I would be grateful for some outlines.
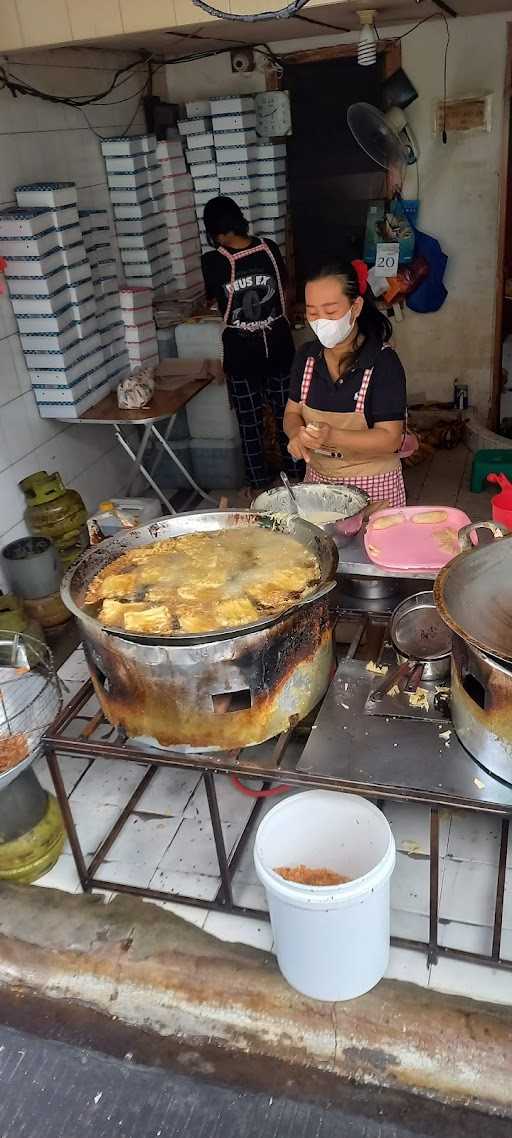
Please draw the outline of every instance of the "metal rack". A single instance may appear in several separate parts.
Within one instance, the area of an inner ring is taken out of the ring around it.
[[[455,739],[448,750],[438,745],[438,725],[408,720],[393,720],[394,740],[383,746],[377,719],[363,717],[367,686],[360,679],[365,673],[364,660],[379,654],[385,641],[387,617],[345,613],[352,631],[351,642],[313,724],[300,724],[267,746],[233,752],[188,754],[131,745],[114,727],[106,739],[103,712],[84,713],[94,693],[89,680],[64,710],[44,739],[44,747],[83,890],[95,889],[132,894],[153,900],[178,902],[211,910],[268,920],[268,913],[235,904],[233,897],[233,879],[265,800],[257,799],[236,846],[229,856],[224,840],[216,788],[215,774],[235,775],[251,782],[262,782],[265,788],[284,782],[291,788],[319,788],[362,794],[382,806],[389,800],[420,803],[430,806],[430,889],[428,942],[392,936],[392,944],[425,953],[431,965],[444,956],[512,971],[512,961],[501,958],[501,948],[509,826],[512,809],[512,788],[486,775]],[[220,887],[212,900],[111,881],[95,876],[159,768],[193,769],[203,776],[219,869]],[[445,809],[479,812],[501,818],[501,838],[496,880],[492,949],[488,955],[439,945],[439,811]],[[147,768],[116,821],[87,865],[63,782],[60,764],[73,755],[95,760],[104,759],[142,764]],[[410,755],[415,751],[415,761],[403,762],[398,736]],[[346,670],[357,673],[360,682],[349,683]],[[301,754],[299,742],[306,742]]]

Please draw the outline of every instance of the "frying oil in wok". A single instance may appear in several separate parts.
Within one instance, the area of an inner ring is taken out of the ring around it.
[[[289,535],[257,526],[246,528],[189,534],[161,541],[126,553],[101,571],[93,580],[86,595],[85,603],[94,605],[94,612],[103,624],[146,635],[194,634],[244,626],[284,611],[292,603],[312,590],[320,577],[320,566],[315,556]]]

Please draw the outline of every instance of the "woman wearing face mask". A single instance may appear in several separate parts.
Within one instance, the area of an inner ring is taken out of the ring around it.
[[[304,459],[307,465],[306,482],[327,482],[355,485],[365,490],[373,501],[385,501],[394,506],[405,506],[406,498],[399,453],[403,442],[406,417],[406,384],[404,370],[397,355],[388,345],[392,330],[390,322],[378,309],[369,294],[366,265],[357,261],[352,263],[334,263],[310,278],[306,284],[306,316],[317,338],[298,351],[292,370],[289,399],[284,417],[284,427],[289,439],[288,449],[295,459]]]

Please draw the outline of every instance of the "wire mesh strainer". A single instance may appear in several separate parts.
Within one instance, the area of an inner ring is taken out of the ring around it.
[[[62,704],[61,690],[50,650],[42,641],[28,635],[0,630],[0,785],[2,789],[27,766],[31,763],[38,753],[42,736],[55,718]]]

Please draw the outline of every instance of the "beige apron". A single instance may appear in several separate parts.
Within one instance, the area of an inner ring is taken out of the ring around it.
[[[347,481],[364,476],[371,479],[397,471],[401,471],[401,464],[398,454],[375,457],[366,456],[359,459],[345,459],[333,451],[316,451],[311,454],[310,465],[313,473],[334,481]],[[364,412],[366,394],[373,374],[373,367],[365,370],[359,392],[357,393],[354,411],[343,413],[320,411],[307,406],[307,400],[316,361],[315,357],[309,357],[306,362],[301,387],[301,413],[306,425],[310,423],[315,425],[326,424],[334,429],[356,431],[369,431]]]

